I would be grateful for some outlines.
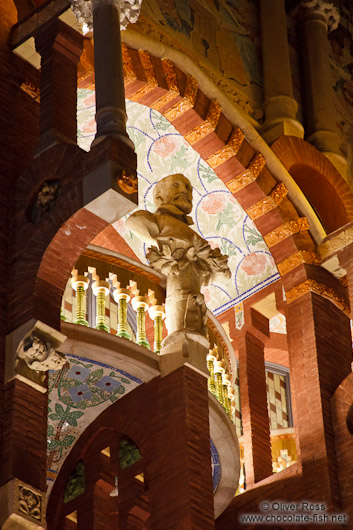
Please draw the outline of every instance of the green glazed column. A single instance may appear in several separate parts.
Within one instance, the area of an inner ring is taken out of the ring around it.
[[[89,284],[89,280],[86,276],[76,275],[71,279],[72,286],[76,293],[76,318],[73,323],[87,326],[89,325],[86,319],[86,299],[85,292],[87,289]]]
[[[153,320],[154,324],[154,353],[159,354],[161,350],[163,337],[163,322],[165,315],[164,307],[159,305],[155,305],[150,307],[149,312],[149,317]]]
[[[109,293],[110,289],[109,282],[102,280],[98,280],[93,283],[92,288],[93,292],[96,297],[96,324],[95,329],[103,330],[104,331],[109,332],[110,330],[106,323],[105,306],[106,308],[106,297]]]
[[[134,310],[137,314],[137,328],[136,343],[149,349],[150,347],[147,337],[145,327],[145,321],[146,313],[148,306],[147,298],[142,296],[135,296],[132,300],[132,306]]]
[[[211,349],[213,350],[209,350],[209,352],[206,358],[208,371],[209,371],[210,376],[208,379],[208,390],[214,395],[216,395],[216,385],[215,380],[214,363],[217,359],[216,349]]]
[[[117,336],[125,338],[131,340],[131,335],[129,332],[127,317],[127,305],[130,300],[130,290],[123,288],[115,288],[113,295],[114,299],[118,306],[118,323]]]

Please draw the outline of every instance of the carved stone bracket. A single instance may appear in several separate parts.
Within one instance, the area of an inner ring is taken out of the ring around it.
[[[42,386],[45,378],[45,372],[48,370],[60,370],[66,362],[65,356],[57,350],[66,339],[66,336],[54,329],[39,321],[31,320],[7,336],[6,343],[6,381],[17,375],[25,378],[33,383]]]

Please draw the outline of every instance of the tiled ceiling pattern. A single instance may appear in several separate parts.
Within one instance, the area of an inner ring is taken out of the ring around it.
[[[127,101],[128,125],[128,132],[135,145],[138,162],[139,190],[139,209],[155,210],[152,197],[154,184],[165,176],[175,173],[183,173],[193,184],[193,229],[210,242],[211,247],[219,247],[222,252],[229,255],[229,264],[232,274],[231,279],[214,283],[203,290],[207,305],[216,315],[235,305],[263,287],[278,279],[279,275],[271,255],[260,233],[236,200],[210,167],[203,161],[198,153],[188,144],[180,133],[158,112],[136,102]],[[78,131],[79,145],[84,149],[88,150],[95,134],[95,99],[94,92],[81,89],[78,94]],[[147,263],[145,256],[147,248],[125,227],[124,218],[114,225],[142,262]]]

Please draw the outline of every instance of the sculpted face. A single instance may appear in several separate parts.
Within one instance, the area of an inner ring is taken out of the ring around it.
[[[165,205],[172,205],[177,207],[185,214],[189,214],[192,209],[192,187],[189,180],[183,174],[175,174],[166,177],[157,183],[154,190],[154,201],[157,207]]]

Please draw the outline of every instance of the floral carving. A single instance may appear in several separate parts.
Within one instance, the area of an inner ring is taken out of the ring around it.
[[[230,278],[230,271],[228,267],[228,257],[221,254],[219,248],[212,249],[208,243],[195,235],[191,246],[183,247],[179,246],[181,242],[170,238],[168,244],[159,244],[159,248],[152,246],[146,256],[149,261],[152,268],[168,276],[170,275],[179,276],[181,272],[186,270],[188,266],[193,265],[195,266],[202,279],[202,283],[205,284],[218,278],[218,276]]]
[[[32,223],[39,223],[44,215],[48,212],[52,210],[58,198],[60,191],[61,185],[60,181],[56,180],[52,180],[44,183],[42,187],[39,191],[35,201],[31,209],[30,215]]]
[[[93,26],[93,19],[92,8],[95,4],[102,3],[109,3],[114,5],[118,8],[120,15],[120,26],[121,30],[125,30],[129,22],[132,23],[136,23],[138,19],[140,12],[142,0],[71,0],[71,7],[78,21],[85,24],[91,30]]]
[[[20,513],[23,513],[28,516],[36,520],[41,520],[42,499],[39,494],[21,484],[20,483],[19,490],[18,509]]]

